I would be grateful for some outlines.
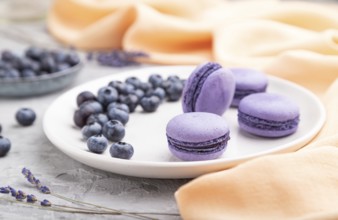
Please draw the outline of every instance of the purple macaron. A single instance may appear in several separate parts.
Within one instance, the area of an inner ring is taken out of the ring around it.
[[[208,112],[217,114],[222,115],[229,107],[231,103],[234,93],[235,89],[235,80],[233,74],[229,70],[222,68],[222,66],[216,63],[211,62],[207,62],[198,66],[191,74],[187,80],[182,94],[183,98],[182,105],[184,112]]]
[[[278,94],[268,93],[256,93],[243,98],[238,107],[238,119],[239,125],[241,129],[247,132],[258,136],[267,137],[281,137],[289,135],[293,133],[297,130],[299,122],[300,113],[299,108],[296,103],[291,100],[287,97]]]
[[[264,73],[254,69],[248,68],[230,68],[231,72],[234,74],[236,86],[235,91],[234,97],[230,106],[237,107],[241,99],[245,98],[244,97],[249,95],[255,93],[265,92],[268,84],[268,79],[266,75]]]
[[[182,160],[187,161],[209,160],[218,158],[224,153],[229,139],[229,128],[225,119],[225,118],[215,114],[203,112],[191,112],[179,115],[170,120],[166,128],[166,132],[169,148],[173,155]]]

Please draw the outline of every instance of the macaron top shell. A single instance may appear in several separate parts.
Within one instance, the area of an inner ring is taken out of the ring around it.
[[[206,79],[203,85],[199,94],[198,98],[195,103],[195,111],[208,112],[214,113],[219,115],[223,115],[223,114],[229,107],[233,98],[235,90],[235,81],[232,73],[226,69],[222,68],[217,70]]]
[[[167,125],[166,130],[167,136],[176,140],[184,142],[197,143],[209,141],[223,136],[229,133],[229,128],[225,119],[218,115],[212,113],[202,112],[191,112],[189,113],[181,114],[171,119]]]
[[[299,109],[298,105],[287,97],[279,94],[269,93],[256,93],[245,97],[241,101],[238,108],[239,112],[261,119],[269,120],[278,122],[279,121],[283,122],[292,119],[299,117]]]
[[[222,68],[219,64],[208,62],[209,63],[204,63],[196,67],[194,71],[192,72],[186,82],[186,84],[183,91],[183,111],[186,112],[194,112],[195,110],[195,103],[198,96],[204,83],[204,82],[207,78],[211,74],[216,70]]]
[[[217,114],[221,116],[230,105],[235,91],[235,80],[232,72],[227,69],[222,68],[219,64],[211,62],[207,62],[198,66],[191,74],[187,80],[183,92],[183,97],[182,106],[184,112],[208,112]]]
[[[266,75],[263,73],[257,70],[248,68],[230,68],[230,69],[234,75],[236,86],[236,90],[250,90],[260,92],[264,92],[262,91],[266,89],[268,83],[268,79]]]

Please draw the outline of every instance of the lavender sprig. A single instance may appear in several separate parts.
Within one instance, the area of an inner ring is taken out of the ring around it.
[[[40,206],[51,206],[52,205],[51,202],[45,199],[43,201],[42,200],[40,204],[42,205]]]
[[[49,188],[47,186],[43,186],[40,181],[39,179],[35,178],[35,177],[32,172],[28,169],[27,168],[23,168],[22,170],[22,174],[24,175],[28,182],[34,185],[40,192],[45,194],[49,194],[51,193]]]
[[[90,61],[95,59],[99,64],[105,66],[118,67],[122,67],[139,65],[141,63],[137,62],[142,58],[146,58],[150,56],[149,55],[143,52],[136,52],[120,50],[114,49],[116,50],[114,50],[110,52],[89,52],[87,55],[87,60]]]
[[[10,193],[10,189],[7,187],[0,187],[0,193],[5,194],[9,194]]]
[[[45,194],[49,194],[60,199],[79,205],[83,205],[90,206],[95,208],[104,209],[102,210],[96,210],[85,208],[74,207],[68,206],[52,205],[61,208],[61,209],[54,211],[61,211],[63,210],[67,212],[77,213],[90,214],[100,214],[125,215],[130,216],[135,218],[146,219],[155,219],[144,215],[160,215],[175,216],[179,216],[179,214],[173,213],[154,213],[149,212],[147,213],[129,212],[113,209],[98,205],[76,200],[59,195],[51,192],[51,190],[46,186],[42,185],[40,180],[36,178],[30,170],[26,168],[22,168],[22,173],[28,181],[36,187],[40,192]],[[40,201],[40,205],[46,208],[52,204],[47,200]],[[35,195],[27,195],[27,202],[29,203],[37,200],[35,196],[34,198],[29,197]],[[9,187],[10,192],[17,192],[13,188]],[[1,187],[0,190],[1,192]]]
[[[37,199],[33,194],[27,194],[21,190],[17,190],[10,186],[6,186],[8,187],[0,187],[0,192],[4,194],[8,194],[10,193],[13,198],[14,196],[16,200],[22,202],[26,199],[26,202],[29,203],[34,203],[38,200]],[[47,200],[43,200],[43,204],[41,203],[42,206],[51,206],[51,203]]]
[[[41,184],[40,180],[36,178],[30,170],[26,168],[23,168],[21,173],[23,174],[28,181],[28,182],[32,184],[42,193],[47,194],[51,194],[51,192],[49,188],[46,186],[41,185]],[[146,219],[153,219],[148,217],[137,214],[129,214],[129,213],[113,209],[108,208],[101,206],[96,205],[75,200],[70,199],[56,194],[52,194],[54,196],[63,199],[67,201],[70,201],[76,204],[88,205],[93,206],[96,208],[100,208],[111,211],[116,212],[122,214],[128,215],[134,217]],[[49,201],[47,200],[43,200],[40,204],[43,206],[47,206],[49,205]]]
[[[28,195],[27,196],[27,202],[30,203],[35,203],[37,200],[38,199],[34,196],[36,195],[30,194]]]

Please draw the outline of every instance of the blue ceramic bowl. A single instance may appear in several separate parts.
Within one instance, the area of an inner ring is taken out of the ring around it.
[[[11,97],[15,98],[43,95],[57,91],[62,89],[66,87],[72,83],[80,70],[81,70],[83,66],[82,62],[76,65],[64,70],[57,72],[51,74],[38,76],[34,78],[5,79],[0,79],[0,97]]]

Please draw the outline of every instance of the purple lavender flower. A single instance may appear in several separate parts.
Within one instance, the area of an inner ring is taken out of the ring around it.
[[[122,67],[134,65],[138,65],[137,58],[146,57],[148,57],[148,55],[142,52],[131,52],[120,50],[113,50],[112,52],[108,53],[98,53],[96,60],[97,60],[99,64],[106,66],[118,67]]]
[[[51,202],[45,199],[42,201],[41,200],[41,204],[40,202],[41,206],[45,206],[45,207],[53,205],[51,203]]]
[[[11,196],[16,197],[17,193],[17,191],[13,188],[9,186],[8,187],[11,193]]]
[[[16,197],[15,195],[16,200],[20,201],[24,201],[22,200],[26,199],[27,196],[26,195],[23,191],[19,190],[16,192]]]
[[[41,186],[39,189],[39,191],[45,194],[50,194],[51,193],[50,189],[46,186]]]
[[[35,179],[35,184],[38,189],[39,189],[43,186],[42,185],[39,179]]]
[[[10,189],[7,187],[0,187],[0,193],[5,194],[9,194],[10,193]]]
[[[19,190],[18,189],[17,194],[22,195],[25,199],[27,196],[23,191]]]
[[[42,186],[41,181],[39,179],[35,178],[35,177],[32,172],[28,169],[27,168],[23,168],[22,170],[22,174],[25,176],[28,181],[29,182],[37,187],[39,191],[45,194],[49,194],[51,193],[50,189],[46,186]]]
[[[37,198],[32,194],[28,195],[27,196],[27,202],[30,203],[35,203],[37,200]]]
[[[31,174],[27,176],[27,180],[32,184],[35,184],[36,180],[33,174]]]
[[[27,177],[30,175],[32,175],[30,171],[31,170],[26,169],[28,168],[23,168],[22,170],[22,174]]]

